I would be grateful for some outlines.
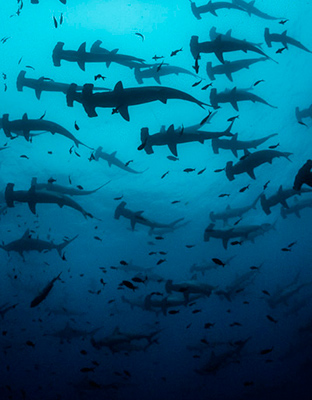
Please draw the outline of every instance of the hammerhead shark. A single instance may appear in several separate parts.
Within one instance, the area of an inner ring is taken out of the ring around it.
[[[73,328],[68,322],[64,328],[54,332],[50,333],[46,333],[42,336],[52,336],[60,339],[61,344],[65,342],[65,341],[70,344],[73,339],[79,338],[86,339],[88,336],[93,335],[101,329],[102,329],[102,327],[98,328],[96,328],[90,331],[74,328]]]
[[[32,178],[31,185],[31,186],[35,186],[36,190],[36,191],[43,190],[52,191],[66,195],[72,196],[76,196],[89,195],[94,193],[101,189],[103,187],[107,185],[110,181],[93,190],[82,190],[70,187],[63,186],[55,183],[55,182],[48,181],[48,183],[39,183],[37,182],[37,178]]]
[[[261,194],[260,198],[260,202],[263,210],[267,215],[271,214],[271,208],[279,204],[280,204],[287,209],[289,207],[287,203],[287,199],[289,199],[289,198],[297,195],[301,195],[301,193],[307,193],[312,192],[312,189],[305,188],[301,188],[300,192],[291,188],[287,189],[283,189],[282,185],[281,185],[278,190],[275,194],[268,198],[266,198],[265,193]]]
[[[61,66],[61,60],[65,60],[71,62],[77,62],[78,66],[85,72],[85,63],[105,63],[108,68],[112,62],[113,62],[132,68],[136,66],[145,66],[144,59],[143,59],[127,55],[117,54],[119,49],[115,49],[111,51],[105,49],[100,47],[102,41],[98,40],[92,45],[90,52],[86,52],[86,42],[82,43],[77,51],[69,50],[63,50],[64,44],[63,42],[58,42],[55,47],[52,55],[54,66]]]
[[[296,117],[298,122],[302,124],[304,124],[302,120],[303,119],[308,118],[312,119],[312,103],[308,108],[300,110],[299,111],[299,107],[296,107],[295,112]]]
[[[206,71],[208,76],[210,80],[216,80],[215,75],[225,75],[233,83],[233,79],[232,74],[242,69],[249,69],[250,66],[255,63],[268,60],[268,57],[261,57],[259,58],[246,59],[231,61],[226,61],[222,64],[214,66],[213,67],[211,62],[207,62],[206,67]]]
[[[146,295],[144,302],[144,309],[148,311],[155,311],[157,315],[159,311],[162,311],[163,315],[167,315],[169,308],[175,307],[186,306],[189,302],[198,300],[203,295],[199,294],[190,294],[188,299],[180,292],[176,293],[169,294],[166,296],[157,296],[153,293]]]
[[[272,42],[279,42],[287,49],[288,49],[288,45],[292,45],[301,49],[307,52],[312,53],[312,51],[310,50],[306,47],[300,42],[288,36],[287,35],[287,30],[286,30],[281,34],[271,33],[269,32],[269,28],[265,28],[265,34],[264,32],[265,41],[268,47],[272,47]]]
[[[206,272],[207,272],[220,268],[220,266],[213,262],[210,262],[206,261],[199,264],[193,264],[190,268],[190,273],[199,273],[199,272],[204,276]],[[236,257],[235,256],[231,256],[233,257],[230,257],[224,261],[224,265],[229,265],[232,259]]]
[[[171,294],[173,291],[183,293],[184,297],[188,302],[190,294],[200,294],[204,296],[209,297],[216,288],[216,286],[213,286],[207,283],[198,281],[195,275],[193,278],[187,281],[183,281],[178,283],[173,284],[173,280],[167,280],[165,287],[167,293]]]
[[[230,103],[235,110],[239,112],[238,102],[243,101],[250,101],[254,103],[258,102],[266,105],[272,108],[278,108],[270,104],[265,100],[251,92],[247,89],[239,89],[235,87],[232,89],[227,89],[222,92],[217,93],[217,89],[213,88],[210,93],[210,101],[213,108],[216,109],[220,108],[219,103]]]
[[[190,49],[194,59],[200,58],[200,53],[214,53],[218,59],[222,63],[226,63],[223,57],[223,53],[228,52],[241,51],[245,52],[251,51],[260,54],[265,57],[269,58],[261,49],[254,44],[249,42],[245,40],[234,39],[230,34],[224,35],[219,34],[216,38],[210,41],[199,43],[199,36],[192,36],[190,43]]]
[[[74,100],[81,103],[89,117],[96,117],[97,115],[95,108],[99,107],[106,108],[112,108],[122,116],[126,121],[130,120],[128,109],[129,106],[137,105],[156,101],[160,101],[166,105],[168,99],[179,99],[192,102],[202,107],[207,104],[200,101],[188,94],[179,90],[162,86],[161,87],[155,86],[137,87],[124,89],[122,82],[120,80],[111,92],[103,92],[93,93],[93,84],[85,84],[81,92],[83,93],[77,92],[75,83],[71,85],[67,93],[67,105],[72,108]]]
[[[211,223],[205,230],[204,235],[204,241],[207,242],[211,238],[218,238],[222,240],[223,245],[224,249],[227,249],[228,243],[229,240],[235,238],[240,238],[243,240],[245,240],[257,233],[261,234],[267,231],[265,224],[257,225],[250,225],[242,226],[226,229],[215,229],[215,224]]]
[[[42,91],[51,92],[60,92],[66,95],[69,88],[70,84],[56,82],[49,78],[43,77],[43,76],[37,79],[27,78],[25,76],[27,71],[23,70],[18,74],[16,85],[18,91],[23,91],[24,86],[35,90],[35,94],[38,100],[40,100],[41,96]],[[102,87],[95,86],[93,90],[105,90],[109,91],[110,89]],[[77,85],[77,90],[82,90],[83,86]]]
[[[134,68],[135,78],[138,84],[144,84],[143,80],[146,79],[152,78],[159,84],[161,84],[160,77],[172,74],[178,75],[181,74],[191,75],[189,76],[198,77],[195,74],[181,67],[175,66],[166,65],[162,64],[160,68],[160,64],[156,64],[148,68],[139,66]]]
[[[271,134],[262,138],[245,141],[241,141],[237,139],[238,135],[238,133],[234,134],[230,140],[216,138],[212,139],[212,147],[213,151],[215,154],[219,154],[219,149],[224,149],[231,150],[234,156],[238,157],[237,151],[240,150],[247,150],[251,148],[255,148],[255,149],[260,145],[264,143],[269,139],[277,135],[277,133],[273,134]]]
[[[294,214],[299,218],[301,217],[300,212],[302,210],[306,208],[312,208],[312,199],[306,199],[299,201],[296,197],[294,200],[294,204],[286,208],[282,206],[280,212],[281,215],[283,219],[286,219],[288,215],[293,214]]]
[[[152,231],[156,228],[163,228],[174,229],[175,225],[179,222],[183,220],[185,218],[181,218],[168,224],[166,223],[161,223],[153,221],[150,220],[142,216],[142,215],[144,211],[139,211],[135,212],[130,210],[125,207],[127,203],[123,201],[117,206],[117,207],[115,211],[114,218],[119,219],[121,215],[125,218],[130,220],[132,230],[134,230],[136,223],[146,226],[150,227],[151,232]]]
[[[66,129],[60,125],[54,122],[41,119],[29,119],[26,112],[21,119],[9,121],[9,114],[3,114],[2,118],[0,118],[0,129],[2,128],[4,132],[7,137],[12,138],[12,134],[19,136],[23,136],[27,141],[31,140],[33,135],[37,135],[30,132],[39,132],[40,135],[43,132],[49,132],[53,135],[58,134],[63,136],[73,141],[77,147],[80,145],[82,145],[90,149],[91,148],[80,141],[72,134]]]
[[[92,214],[87,212],[76,202],[72,198],[60,193],[54,191],[42,190],[37,191],[35,186],[31,186],[30,190],[24,190],[14,191],[14,183],[8,183],[6,187],[5,194],[5,198],[8,208],[14,207],[14,203],[15,201],[23,203],[27,203],[32,213],[36,215],[36,204],[56,204],[60,207],[67,206],[74,209],[78,211],[86,218],[88,217],[93,218]]]
[[[241,7],[243,10],[247,12],[249,16],[254,15],[259,17],[263,19],[270,20],[274,20],[285,19],[283,18],[275,17],[261,11],[254,6],[255,0],[250,1],[249,3],[243,0],[232,0],[232,3],[237,6]]]
[[[293,153],[286,152],[282,152],[275,150],[262,150],[251,153],[247,150],[244,150],[245,154],[234,166],[232,161],[227,162],[225,170],[227,178],[231,181],[235,179],[235,175],[239,174],[246,173],[253,179],[257,179],[254,174],[254,169],[259,166],[265,163],[272,163],[273,159],[282,157],[287,159],[290,161],[289,157]]]
[[[151,154],[154,153],[153,146],[165,146],[167,145],[172,154],[177,157],[178,156],[177,149],[177,144],[194,142],[198,142],[203,144],[205,140],[217,138],[223,136],[233,136],[231,130],[233,123],[233,121],[225,131],[219,132],[200,131],[200,124],[199,124],[185,128],[174,129],[174,125],[170,125],[166,131],[164,126],[162,127],[160,132],[149,136],[149,130],[145,127],[141,129],[141,138],[142,146],[147,154]]]
[[[108,162],[109,168],[113,165],[117,166],[117,167],[130,173],[139,174],[145,172],[143,171],[137,171],[127,166],[123,162],[119,160],[116,156],[117,151],[114,151],[114,152],[110,154],[103,151],[103,147],[99,146],[97,150],[91,155],[90,160],[91,161],[92,160],[99,161],[99,159],[102,159]]]
[[[256,209],[256,205],[260,197],[259,195],[251,204],[246,206],[236,208],[232,208],[229,204],[224,211],[220,212],[210,212],[210,217],[211,221],[215,223],[218,220],[223,220],[223,226],[226,226],[230,224],[228,224],[228,220],[234,218],[242,218],[243,215],[253,209]]]
[[[153,340],[153,338],[161,332],[161,330],[157,330],[146,333],[144,332],[122,332],[119,327],[116,327],[112,334],[106,336],[98,340],[91,338],[91,343],[96,349],[100,349],[103,347],[108,347],[112,353],[120,351],[120,346],[126,343],[129,343],[133,341],[147,340],[150,344]]]
[[[27,229],[20,239],[13,241],[9,243],[0,245],[0,248],[8,252],[8,253],[13,252],[17,252],[24,259],[23,252],[35,251],[40,252],[46,251],[50,251],[55,249],[62,258],[62,253],[63,249],[76,239],[78,235],[69,240],[64,241],[60,244],[55,244],[54,242],[46,241],[39,239],[32,238],[29,229]]]
[[[233,9],[241,11],[246,11],[239,6],[238,5],[223,1],[217,2],[213,2],[210,0],[209,1],[206,5],[200,6],[196,6],[195,2],[194,2],[190,0],[191,5],[191,9],[194,16],[199,20],[201,19],[201,14],[208,13],[210,13],[215,16],[218,16],[216,12],[217,10],[222,9]]]

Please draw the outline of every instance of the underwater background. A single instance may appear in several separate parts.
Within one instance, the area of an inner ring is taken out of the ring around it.
[[[1,399],[274,399],[311,398],[312,347],[311,302],[311,217],[312,197],[307,186],[281,200],[281,190],[292,190],[297,172],[311,156],[311,30],[312,2],[306,1],[211,2],[209,12],[202,7],[208,3],[184,1],[14,0],[2,1],[0,17],[1,112],[0,175],[0,248]],[[230,180],[225,171],[227,164],[248,161],[249,152],[221,149],[209,135],[192,142],[187,133],[213,132],[223,140],[253,141],[275,134],[248,151],[275,150],[274,160],[255,167],[255,179],[243,171]],[[199,42],[216,41],[234,43],[237,50],[223,53],[225,63],[259,58],[263,60],[232,73],[232,81],[221,71],[208,75],[207,68],[223,64],[217,54],[191,51],[190,44],[192,36],[199,36]],[[96,108],[97,116],[88,116],[87,87],[77,88],[71,84],[100,86],[98,93],[119,93],[114,104]],[[238,112],[234,100],[213,104],[212,90],[219,92],[229,89],[255,101],[238,102]],[[146,92],[132,91],[139,103],[128,108],[122,101],[128,88],[150,88],[159,101],[146,102]],[[150,151],[148,139],[158,132],[169,137]],[[265,27],[279,39],[269,47],[264,37]],[[158,94],[161,87],[176,89],[175,97],[166,99],[166,93]],[[94,60],[85,57],[97,40],[103,50],[93,50]],[[146,76],[140,83],[140,71],[152,71],[156,79]],[[167,144],[174,131],[179,144]],[[183,68],[177,76],[168,66]],[[265,201],[271,197],[271,208],[265,212]],[[96,57],[105,54],[107,61],[95,62]],[[141,136],[141,128],[148,128],[149,136]],[[59,184],[65,194],[53,194]],[[61,41],[64,52],[54,49]],[[81,57],[79,62],[61,57]],[[53,80],[69,86],[53,86]],[[92,194],[82,193],[103,186]],[[249,3],[254,13],[249,14],[246,8]],[[226,213],[244,207],[230,216]],[[211,4],[221,5],[215,12]],[[69,90],[74,91],[71,104]],[[45,83],[51,89],[41,90]]]

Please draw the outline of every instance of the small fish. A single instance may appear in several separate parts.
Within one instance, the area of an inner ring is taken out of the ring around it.
[[[8,91],[7,90],[7,85],[8,84],[4,83],[4,92]]]
[[[91,367],[84,367],[80,369],[80,372],[85,373],[90,372],[94,372],[95,367],[94,369],[94,367],[89,368]]]
[[[73,154],[72,153],[74,146],[72,146],[69,150],[69,154]]]
[[[227,119],[228,122],[231,122],[236,121],[234,120],[239,118],[239,115],[235,116],[234,116]]]
[[[202,78],[200,81],[196,82],[191,86],[194,87],[195,87],[199,85],[202,81]]]
[[[182,48],[171,52],[170,57],[171,55],[171,57],[176,55],[184,49]]]
[[[209,342],[205,339],[201,339],[200,341],[201,343],[209,345]]]
[[[98,389],[101,389],[101,385],[92,380],[89,380],[88,383],[90,387]]]
[[[234,246],[235,245],[242,245],[243,241],[232,241],[234,242],[229,243]]]
[[[56,179],[55,179],[51,177],[51,178],[48,179],[48,183],[52,183],[56,182]]]
[[[129,371],[127,370],[125,370],[123,371],[126,376],[131,377],[131,375]]]
[[[159,254],[164,255],[166,255],[168,253],[164,251],[159,251]]]
[[[231,327],[238,326],[242,326],[242,324],[238,322],[234,322],[228,325]]]
[[[127,167],[130,163],[134,161],[135,160],[129,160],[129,161],[125,163],[125,167]]]
[[[154,255],[158,253],[154,251],[152,251],[148,253],[150,254],[148,255]]]
[[[183,170],[183,172],[190,173],[190,172],[194,172],[195,170],[195,168],[187,168]]]
[[[275,323],[279,322],[271,316],[270,315],[266,315],[267,319],[272,322]]]
[[[253,270],[259,270],[259,267],[253,266],[251,266],[250,269]]]
[[[117,201],[122,199],[123,198],[123,194],[122,196],[116,197],[115,196],[114,200],[118,200]]]
[[[181,311],[178,310],[171,310],[167,312],[172,315],[177,314]]]
[[[126,262],[127,261],[122,260],[121,259],[120,264],[125,266],[129,264]]]
[[[26,155],[21,155],[20,158],[23,158],[28,159],[30,158]]]
[[[200,309],[196,309],[191,312],[194,314],[196,314],[202,312],[202,310]]]
[[[211,85],[212,87],[212,83],[211,83],[209,84],[208,84],[201,88],[201,90],[205,90],[209,88]]]
[[[224,264],[220,259],[216,258],[212,258],[212,260],[214,263],[223,267],[225,266],[225,262]]]
[[[77,131],[79,131],[80,128],[79,127],[76,121],[75,120],[74,126]]]
[[[217,173],[221,172],[225,170],[225,168],[221,168],[223,169],[217,169],[213,171],[216,173]]]
[[[139,288],[137,287],[139,286],[134,286],[132,282],[125,280],[123,281],[122,281],[121,285],[126,286],[128,288],[133,290],[134,291]]]
[[[163,61],[158,65],[157,70],[157,72],[159,72],[164,63],[164,61]]]
[[[248,184],[248,185],[240,189],[239,192],[242,193],[246,191],[248,189],[249,189],[250,184]]]
[[[211,116],[212,112],[210,110],[208,114],[200,123],[200,127],[201,126],[206,123],[210,116]]]
[[[133,282],[138,283],[145,283],[147,281],[148,277],[146,276],[144,280],[139,277],[135,277],[131,279]]]
[[[270,182],[270,180],[266,182],[263,187],[263,190],[265,190]]]
[[[80,354],[85,355],[87,355],[87,351],[86,350],[82,350],[81,349]]]
[[[281,251],[285,252],[289,252],[292,250],[289,248],[282,248]]]
[[[60,24],[61,26],[64,20],[63,15],[63,13],[61,13],[59,25]]]
[[[287,48],[285,47],[281,48],[279,48],[276,52],[276,54],[282,54],[282,52]]]
[[[165,238],[161,236],[156,236],[155,239],[158,240],[162,240]]]
[[[286,247],[290,248],[296,244],[298,242],[296,241],[291,243]]]
[[[264,290],[262,290],[262,294],[263,293],[269,296],[270,296],[270,293],[268,291]]]
[[[176,204],[182,202],[178,200],[174,200],[176,201],[172,201],[171,204]]]
[[[163,59],[164,57],[165,56],[161,56],[153,55],[155,56],[151,58],[156,61],[160,59]]]
[[[277,148],[280,144],[279,142],[278,144],[269,146],[269,149],[273,149]]]
[[[161,259],[155,264],[158,265],[159,265],[166,261],[166,259]]]
[[[106,77],[100,74],[98,74],[94,76],[94,80],[97,81],[95,80],[102,79],[103,81],[107,78]]]
[[[167,160],[168,159],[171,161],[178,161],[179,159],[179,158],[172,156],[167,156]]]
[[[244,384],[245,387],[253,386],[254,384],[254,382],[252,381],[248,381],[244,382]]]
[[[199,70],[199,65],[198,61],[199,59],[199,55],[198,55],[195,60],[195,65],[191,67],[195,70],[196,74],[198,74]]]
[[[162,175],[161,178],[162,179],[170,172],[168,171]]]
[[[238,225],[238,223],[242,221],[242,218],[238,219],[234,224],[234,226]]]
[[[35,68],[29,65],[28,65],[25,67],[33,70],[35,70]]]
[[[59,27],[58,26],[58,23],[56,18],[54,15],[53,18],[55,28]]]
[[[196,246],[194,245],[185,245],[185,247],[190,248],[192,248]]]
[[[77,151],[75,149],[74,152],[77,157],[81,157],[79,153],[75,152]]]
[[[231,194],[227,194],[223,193],[225,194],[221,194],[217,197],[223,198],[221,197],[227,197],[225,196],[229,197],[230,195]]]
[[[186,328],[187,329],[189,329],[190,328],[192,324],[191,323],[187,325]]]
[[[26,340],[26,345],[30,347],[33,347],[34,349],[35,345],[32,341],[28,340],[27,342]]]
[[[70,176],[68,176],[70,186],[72,183]]]
[[[264,349],[260,351],[261,356],[262,355],[265,355],[271,353],[273,351],[273,347],[269,349]]]
[[[83,190],[83,187],[81,185],[77,185],[77,187],[79,190]]]
[[[140,33],[139,34],[138,32],[134,34],[140,37],[141,37],[142,41],[142,43],[145,39],[144,35]]]
[[[253,86],[257,86],[259,83],[264,82],[266,81],[262,79],[257,81],[256,81]]]
[[[205,329],[209,329],[215,325],[215,323],[205,323],[204,327]]]
[[[285,19],[280,21],[279,20],[279,24],[284,25],[287,21],[288,23],[289,19]]]
[[[96,236],[94,236],[94,239],[99,241],[103,241],[102,240],[100,237]]]

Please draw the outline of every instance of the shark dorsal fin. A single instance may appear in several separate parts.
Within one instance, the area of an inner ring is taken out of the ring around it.
[[[112,157],[115,157],[117,152],[118,151],[115,151],[110,154]]]
[[[238,134],[239,133],[235,133],[235,135],[234,133],[231,139],[232,140],[237,140]]]
[[[31,186],[35,186],[37,183],[37,178],[35,177],[33,177],[31,181]]]
[[[278,194],[282,194],[283,193],[283,189],[281,184],[278,190]]]
[[[229,29],[226,33],[226,35],[224,36],[231,37],[232,29]]]
[[[24,113],[22,117],[22,119],[23,121],[28,120],[28,116],[27,113]]]
[[[26,239],[30,236],[30,232],[29,228],[27,228],[22,237],[22,239]]]
[[[80,46],[78,50],[78,53],[85,53],[86,51],[86,42],[83,42]]]
[[[115,86],[114,89],[114,91],[122,91],[123,89],[123,85],[121,81],[118,81]]]
[[[174,132],[174,126],[175,125],[171,124],[168,129],[167,132],[169,134],[173,134]]]
[[[165,133],[166,132],[165,125],[162,125],[160,129],[160,133]]]
[[[92,53],[96,53],[99,49],[99,48],[102,43],[102,41],[100,40],[96,40],[98,41],[95,41],[91,47],[90,52]],[[102,49],[100,50],[105,50],[103,49]]]

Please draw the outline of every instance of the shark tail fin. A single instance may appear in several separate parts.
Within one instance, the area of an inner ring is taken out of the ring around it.
[[[76,236],[69,240],[65,241],[62,243],[56,246],[56,250],[57,250],[61,258],[62,255],[62,252],[65,247],[75,240],[78,236],[77,234]]]

